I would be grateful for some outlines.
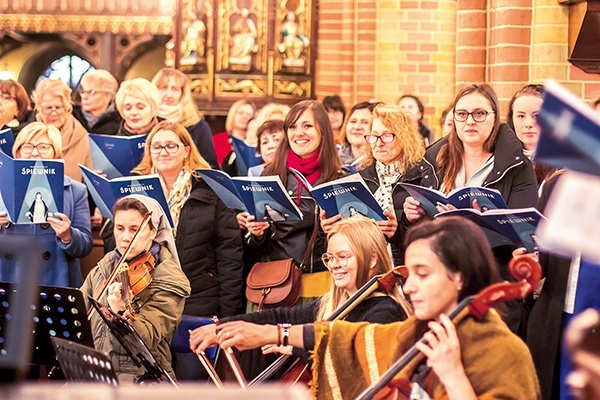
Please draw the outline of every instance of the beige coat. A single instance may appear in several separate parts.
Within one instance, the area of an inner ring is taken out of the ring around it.
[[[138,295],[141,301],[140,311],[132,325],[159,363],[174,378],[171,362],[170,344],[174,331],[181,319],[185,299],[190,295],[190,287],[189,282],[179,266],[166,248],[162,248],[156,266],[151,272],[152,280],[149,286]],[[96,349],[110,356],[117,374],[130,374],[138,376],[143,374],[143,370],[136,367],[132,360],[113,335],[109,331],[107,326],[98,314],[94,311],[91,321],[93,338]],[[98,298],[101,288],[114,266],[114,253],[110,251],[89,273],[81,289],[87,302],[87,296]],[[100,301],[107,304],[105,298]]]

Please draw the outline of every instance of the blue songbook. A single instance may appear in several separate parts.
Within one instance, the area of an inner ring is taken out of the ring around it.
[[[225,204],[229,208],[245,211],[255,216],[257,221],[270,220],[274,221],[289,220],[302,220],[303,214],[288,195],[286,190],[278,176],[252,177],[231,177],[223,171],[208,169],[195,170],[207,183]]]
[[[437,214],[435,218],[441,218],[449,216],[458,216],[466,218],[477,224],[485,233],[492,248],[502,245],[511,244],[517,247],[526,247],[528,254],[538,249],[535,240],[535,234],[537,226],[544,217],[533,206],[532,208],[516,209],[502,209],[491,210],[483,213],[475,209],[460,209],[447,211]]]
[[[588,174],[600,175],[600,118],[592,109],[573,94],[553,80],[549,80],[544,86],[543,103],[536,117],[541,129],[541,133],[534,156],[535,161],[558,168],[566,168]]]
[[[100,175],[80,164],[78,164],[89,192],[101,213],[105,217],[112,220],[113,218],[112,210],[115,203],[121,198],[133,194],[137,194],[147,196],[153,198],[160,204],[172,228],[174,225],[163,190],[158,175],[135,176],[121,177],[112,179],[108,179]]]
[[[504,209],[508,208],[499,191],[493,189],[482,187],[466,187],[454,189],[446,195],[440,191],[421,186],[405,183],[399,183],[415,200],[420,201],[420,205],[429,216],[433,217],[438,214],[437,207],[438,203],[444,205],[450,204],[457,208],[462,209],[472,208],[473,200],[477,200],[479,207],[484,211],[495,209]]]
[[[311,194],[319,206],[325,211],[328,218],[340,214],[345,218],[359,215],[379,221],[387,220],[382,209],[365,183],[361,175],[357,173],[335,180],[321,184],[314,187],[309,187]],[[296,170],[292,172],[299,174]]]
[[[0,130],[0,152],[2,152],[10,156],[12,156],[12,149],[14,142],[14,135],[11,129],[7,128],[8,129]]]
[[[0,211],[6,211],[10,221],[14,223],[44,223],[56,212],[63,212],[64,178],[64,160],[14,159],[0,151]]]
[[[141,162],[144,152],[145,143],[147,135],[123,136],[117,136],[94,134],[89,134],[90,148],[93,164],[95,169],[103,172],[110,179],[130,175],[132,170]]]
[[[248,169],[261,163],[262,161],[261,155],[257,153],[255,146],[251,146],[245,143],[244,141],[237,138],[230,134],[231,143],[236,156],[235,161],[238,175],[240,176],[248,174]]]

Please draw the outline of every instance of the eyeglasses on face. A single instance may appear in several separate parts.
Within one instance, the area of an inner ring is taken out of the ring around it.
[[[50,114],[54,112],[58,114],[65,112],[66,108],[61,106],[52,106],[50,107],[42,107],[41,109],[42,113],[46,114]]]
[[[0,100],[3,101],[7,101],[7,102],[15,99],[16,98],[9,93],[3,92],[0,95]]]
[[[150,145],[150,153],[153,154],[160,154],[160,152],[164,149],[169,154],[173,154],[177,153],[178,149],[180,148],[180,144],[171,143],[169,143],[163,146],[158,144],[154,144]]]
[[[475,122],[484,122],[487,118],[488,114],[495,112],[493,111],[479,110],[475,110],[471,112],[467,112],[466,110],[454,110],[454,119],[458,122],[466,122],[469,116],[471,116]]]
[[[79,92],[81,96],[93,96],[96,94],[100,94],[109,93],[105,91],[93,90],[88,90],[81,89]]]
[[[33,153],[34,149],[37,149],[39,154],[45,154],[49,152],[54,147],[50,144],[46,143],[40,143],[36,145],[30,144],[31,143],[26,143],[21,146],[20,149],[21,152],[28,155],[32,153]]]
[[[324,253],[321,258],[323,262],[327,268],[332,268],[337,265],[341,267],[346,267],[348,263],[348,259],[354,255],[348,252],[347,252],[339,252],[335,254],[329,253]]]
[[[376,144],[379,139],[383,143],[390,143],[395,139],[396,135],[392,133],[385,133],[381,135],[376,135],[370,134],[368,135],[364,135],[365,140],[370,144]]]

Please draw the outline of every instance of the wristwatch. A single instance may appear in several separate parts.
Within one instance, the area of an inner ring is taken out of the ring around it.
[[[290,333],[290,327],[293,326],[289,323],[283,323],[281,324],[282,330],[282,346],[288,346],[289,339]]]

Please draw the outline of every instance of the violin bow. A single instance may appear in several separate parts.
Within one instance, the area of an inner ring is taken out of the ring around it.
[[[223,389],[224,387],[223,383],[221,380],[209,359],[205,352],[201,350],[200,354],[197,354],[199,360],[209,375],[209,376],[218,389]],[[192,334],[192,330],[188,330],[188,334]]]
[[[523,255],[512,258],[509,264],[510,273],[519,281],[515,282],[503,282],[490,285],[476,295],[465,297],[448,316],[456,324],[469,314],[480,320],[484,318],[488,311],[498,303],[521,298],[533,290],[541,278],[541,267],[537,262],[527,255]],[[358,396],[355,400],[371,400],[394,379],[397,374],[416,358],[425,356],[417,349],[415,344],[386,370],[377,381],[373,383]],[[428,344],[425,339],[421,338],[418,342]]]
[[[231,347],[227,347],[225,348],[221,347],[227,360],[229,364],[232,369],[235,376],[242,389],[247,389],[248,385],[247,381],[240,366],[236,357]],[[219,324],[219,320],[216,316],[211,318],[218,327]]]
[[[137,240],[139,236],[140,232],[142,232],[148,224],[150,220],[152,215],[151,210],[145,214],[139,229],[138,229],[120,260],[104,283],[99,295],[96,301],[100,301],[105,294],[108,287],[115,279],[117,275],[122,271],[122,267],[124,263],[126,263],[127,258]],[[92,305],[88,310],[87,315],[89,320],[95,309]]]
[[[407,275],[407,270],[405,266],[400,266],[394,268],[386,273],[374,276],[351,296],[345,301],[327,318],[323,321],[332,321],[343,318],[365,299],[378,290],[388,294],[392,289],[401,279],[405,279]],[[283,354],[251,381],[248,385],[250,387],[263,382],[269,378],[282,367],[291,356]]]

